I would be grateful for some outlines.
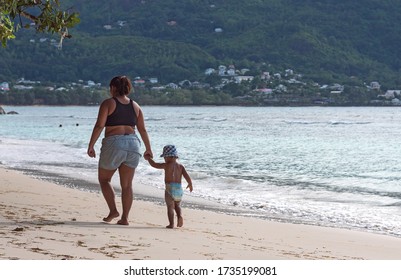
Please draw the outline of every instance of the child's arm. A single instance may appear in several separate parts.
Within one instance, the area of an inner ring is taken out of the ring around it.
[[[147,160],[152,167],[159,169],[164,169],[165,167],[165,163],[157,163],[150,157],[146,157],[145,159]]]
[[[188,189],[188,187],[191,193],[193,190],[192,181],[184,166],[182,166],[182,174],[186,181],[187,181],[188,185],[186,189]]]

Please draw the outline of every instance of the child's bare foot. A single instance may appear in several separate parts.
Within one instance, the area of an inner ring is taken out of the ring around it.
[[[182,217],[178,217],[177,227],[182,227],[183,225],[183,218]]]
[[[173,229],[174,227],[174,225],[167,225],[166,228],[168,228]]]
[[[119,216],[119,212],[117,211],[112,211],[114,212],[110,212],[108,216],[104,218],[103,219],[104,222],[111,222],[113,219],[118,217]]]
[[[121,220],[117,221],[117,224],[122,225],[129,225],[129,224],[128,220],[124,219],[119,219]]]

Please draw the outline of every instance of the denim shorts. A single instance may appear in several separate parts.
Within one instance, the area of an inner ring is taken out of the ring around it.
[[[130,134],[128,135],[115,135],[107,137],[102,139],[102,144],[100,152],[99,165],[100,168],[110,170],[114,170],[118,168],[123,164],[131,168],[135,168],[138,166],[139,160],[141,156],[140,149],[141,143],[139,139],[136,134]]]

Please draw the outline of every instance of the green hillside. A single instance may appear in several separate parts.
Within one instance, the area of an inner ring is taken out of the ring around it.
[[[401,66],[401,23],[398,19],[401,12],[401,2],[389,0],[330,1],[326,0],[210,0],[206,1],[196,0],[177,1],[169,0],[145,0],[141,1],[127,0],[63,0],[63,5],[79,12],[81,23],[71,31],[73,38],[64,41],[63,48],[59,50],[47,42],[40,43],[39,39],[45,37],[50,39],[50,35],[36,34],[28,30],[19,31],[17,40],[11,41],[6,49],[0,49],[0,80],[21,77],[50,81],[74,81],[80,79],[106,83],[113,75],[124,74],[131,76],[157,77],[162,82],[202,79],[205,68],[216,68],[221,64],[233,64],[238,68],[248,68],[254,71],[281,71],[290,67],[307,79],[322,83],[357,83],[377,81],[388,87],[401,86],[400,72]]]

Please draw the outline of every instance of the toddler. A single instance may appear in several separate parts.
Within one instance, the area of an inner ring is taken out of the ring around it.
[[[183,194],[183,190],[181,184],[181,180],[183,176],[188,184],[186,188],[192,192],[193,188],[191,179],[186,170],[184,166],[177,161],[178,155],[175,145],[167,145],[163,147],[163,152],[160,157],[163,157],[165,162],[163,163],[157,163],[149,156],[144,157],[149,163],[153,167],[159,169],[164,169],[165,191],[165,200],[166,204],[169,223],[165,228],[174,228],[174,210],[176,214],[178,219],[177,223],[177,227],[183,227],[183,219],[180,204]]]

